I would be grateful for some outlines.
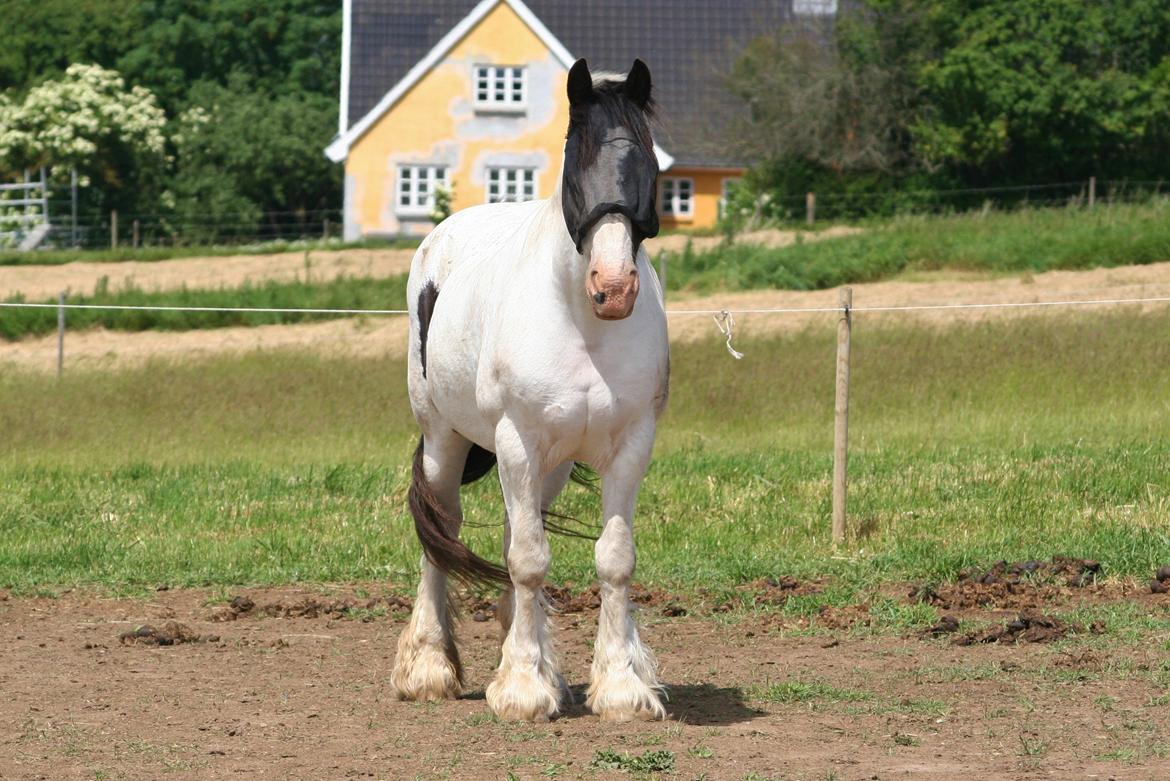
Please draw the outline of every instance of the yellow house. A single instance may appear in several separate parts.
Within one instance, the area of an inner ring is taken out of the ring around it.
[[[562,0],[433,0],[344,0],[340,129],[325,154],[345,166],[344,236],[347,240],[376,236],[424,235],[431,227],[436,191],[447,191],[453,211],[486,202],[547,197],[556,190],[568,117],[565,85],[568,69],[579,55],[593,68],[625,72],[636,56],[650,64],[659,111],[654,133],[660,169],[659,212],[663,228],[710,228],[715,224],[726,187],[745,170],[720,147],[717,118],[729,107],[719,101],[715,64],[727,63],[762,24],[781,23],[792,6],[755,0],[730,13],[724,4],[686,0],[581,3]]]

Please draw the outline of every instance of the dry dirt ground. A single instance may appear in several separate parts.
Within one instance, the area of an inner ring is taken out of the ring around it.
[[[820,632],[811,634],[777,612],[719,613],[691,604],[698,616],[665,616],[683,612],[676,597],[652,597],[640,612],[645,638],[657,651],[670,696],[670,720],[619,725],[602,722],[578,704],[550,724],[503,724],[490,717],[482,695],[496,659],[495,621],[465,620],[461,630],[468,683],[463,699],[428,705],[397,702],[388,681],[397,637],[410,602],[372,585],[367,591],[293,588],[230,592],[162,590],[145,598],[115,598],[77,591],[52,598],[0,596],[0,779],[298,778],[607,779],[841,779],[1150,779],[1170,777],[1165,717],[1165,638],[1144,637],[1141,643],[1110,642],[1090,633],[1055,643],[954,644],[951,636],[858,630],[865,609],[845,609]],[[597,614],[587,598],[554,618],[563,669],[579,700],[586,680]],[[121,637],[181,621],[189,641],[162,647]],[[958,612],[964,623],[1008,621],[1017,611],[985,608]],[[1134,592],[1126,598],[1165,618],[1169,597]],[[627,772],[604,767],[615,760],[653,763]]]
[[[406,343],[406,322],[402,317],[389,316],[281,326],[241,327],[197,331],[128,333],[97,330],[66,334],[66,366],[114,366],[140,363],[155,358],[183,358],[218,353],[305,347],[329,353],[375,357],[403,355]],[[959,303],[1024,302],[1170,296],[1170,262],[1146,265],[1082,271],[1055,271],[1036,275],[988,276],[953,272],[921,273],[904,279],[853,285],[855,307]],[[702,296],[673,292],[668,299],[668,310],[743,310],[763,308],[811,308],[836,306],[837,294],[834,290],[806,292],[799,291],[759,290]],[[735,320],[737,338],[802,329],[810,326],[833,327],[834,313],[738,314]],[[1023,308],[856,314],[858,325],[910,319],[927,323],[967,322],[1032,314],[1038,310]],[[38,370],[55,371],[57,352],[56,335],[10,343],[0,342],[0,363]],[[696,340],[716,334],[710,314],[678,314],[669,318],[672,340]]]
[[[407,273],[414,251],[410,249],[388,249],[382,250],[350,249],[338,251],[317,250],[271,254],[178,259],[153,262],[130,261],[105,263],[79,262],[55,265],[0,266],[0,300],[19,294],[31,301],[50,299],[65,290],[77,295],[90,295],[103,279],[112,291],[131,285],[149,292],[182,288],[199,289],[231,288],[268,281],[289,281],[308,278],[326,282],[340,276],[387,277]]]

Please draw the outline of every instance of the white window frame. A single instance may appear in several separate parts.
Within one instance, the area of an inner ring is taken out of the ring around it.
[[[538,170],[535,166],[489,165],[485,171],[485,203],[520,202],[534,200],[540,197],[538,187]],[[493,186],[497,191],[493,194]]]
[[[429,217],[434,209],[434,193],[438,187],[448,188],[450,166],[440,163],[399,163],[397,167],[397,175],[394,194],[395,212],[398,216],[409,217]],[[405,193],[410,203],[402,204],[402,197]],[[425,198],[419,204],[420,197],[425,194]]]
[[[833,16],[837,14],[838,8],[838,0],[793,0],[793,14],[800,16]]]
[[[472,66],[472,87],[474,108],[478,111],[514,113],[522,113],[527,111],[528,85],[528,67],[524,65],[496,65],[482,63]]]
[[[718,211],[720,218],[725,214],[728,201],[729,189],[729,185],[742,181],[742,177],[723,177],[721,180],[720,197],[718,205],[719,207]]]
[[[693,177],[661,177],[659,184],[659,211],[662,216],[677,219],[691,219],[694,215],[695,187]],[[683,200],[680,193],[684,184],[687,191],[687,197]],[[685,204],[685,210],[681,208]]]

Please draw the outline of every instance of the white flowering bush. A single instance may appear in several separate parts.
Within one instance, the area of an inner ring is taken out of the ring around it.
[[[19,105],[8,100],[0,101],[0,167],[8,176],[25,168],[50,167],[56,180],[76,166],[80,174],[82,187],[89,185],[94,177],[116,189],[134,179],[138,170],[166,163],[165,114],[150,91],[139,86],[127,89],[124,79],[115,71],[88,64],[72,64],[60,79],[47,81],[31,89]]]

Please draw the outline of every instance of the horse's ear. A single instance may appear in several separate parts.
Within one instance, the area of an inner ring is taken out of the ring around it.
[[[593,89],[592,78],[585,59],[577,59],[570,70],[568,76],[567,92],[571,106],[581,105],[591,100],[593,96]]]
[[[644,108],[650,102],[652,86],[650,70],[646,64],[640,59],[635,60],[625,80],[624,89],[626,96],[640,107]]]

